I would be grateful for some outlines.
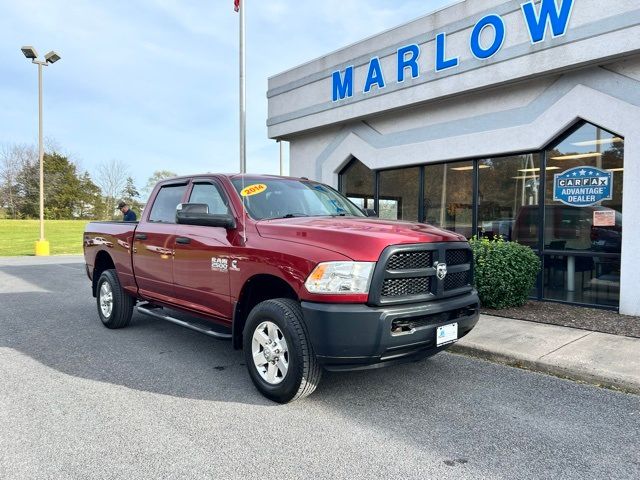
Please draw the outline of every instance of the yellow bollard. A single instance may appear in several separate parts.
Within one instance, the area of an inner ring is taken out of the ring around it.
[[[46,240],[35,241],[35,255],[38,256],[49,256],[50,254],[50,249],[49,242]]]

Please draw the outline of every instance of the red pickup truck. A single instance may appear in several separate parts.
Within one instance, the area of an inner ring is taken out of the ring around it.
[[[112,329],[128,326],[133,309],[220,338],[229,338],[235,348],[243,350],[251,379],[263,395],[282,404],[314,392],[324,370],[355,370],[417,360],[438,353],[469,332],[479,319],[479,300],[472,286],[472,254],[465,237],[427,225],[373,218],[331,187],[305,179],[258,175],[229,175],[209,174],[164,180],[155,187],[139,222],[91,222],[83,235],[86,267],[102,324]],[[169,308],[188,315],[187,320],[169,312]]]

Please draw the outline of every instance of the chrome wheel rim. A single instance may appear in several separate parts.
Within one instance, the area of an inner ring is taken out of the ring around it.
[[[100,307],[102,315],[106,318],[110,318],[113,308],[113,292],[111,287],[108,282],[104,282],[100,288],[99,297]]]
[[[282,382],[285,378],[287,374],[289,366],[289,353],[287,343],[282,332],[277,325],[269,321],[265,321],[258,325],[253,334],[252,341],[252,348],[253,360],[255,367],[262,379],[271,385],[276,385]]]

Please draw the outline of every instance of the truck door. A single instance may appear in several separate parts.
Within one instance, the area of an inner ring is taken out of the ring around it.
[[[177,205],[181,203],[187,189],[187,183],[163,185],[156,196],[146,221],[140,221],[134,236],[133,263],[134,271],[140,294],[146,298],[156,299],[173,303],[175,295],[173,285],[173,260],[176,228],[175,219]]]
[[[174,275],[175,292],[182,306],[221,318],[231,319],[231,311],[229,270],[235,268],[230,256],[231,244],[228,238],[230,234],[225,228],[217,227],[189,225],[179,225],[175,240]],[[187,203],[196,203],[207,204],[209,213],[216,214],[224,214],[231,213],[228,199],[222,187],[214,180],[194,182],[189,198]]]

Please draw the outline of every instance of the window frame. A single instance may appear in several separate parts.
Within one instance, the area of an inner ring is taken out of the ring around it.
[[[188,187],[187,192],[185,196],[185,204],[190,202],[194,187],[197,185],[206,184],[210,184],[214,186],[220,195],[223,202],[227,207],[227,214],[235,217],[234,211],[230,199],[221,183],[215,179],[204,178],[204,179],[197,178],[191,180]]]
[[[185,189],[179,203],[183,203],[185,198],[185,194],[189,191],[189,180],[183,180],[185,181],[171,182],[161,184],[155,194],[153,202],[151,206],[148,210],[148,214],[146,218],[146,222],[156,224],[176,225],[175,217],[172,222],[168,222],[156,220],[152,220],[151,218],[154,208],[157,204],[158,199],[159,195],[163,188],[167,188],[184,186]]]

